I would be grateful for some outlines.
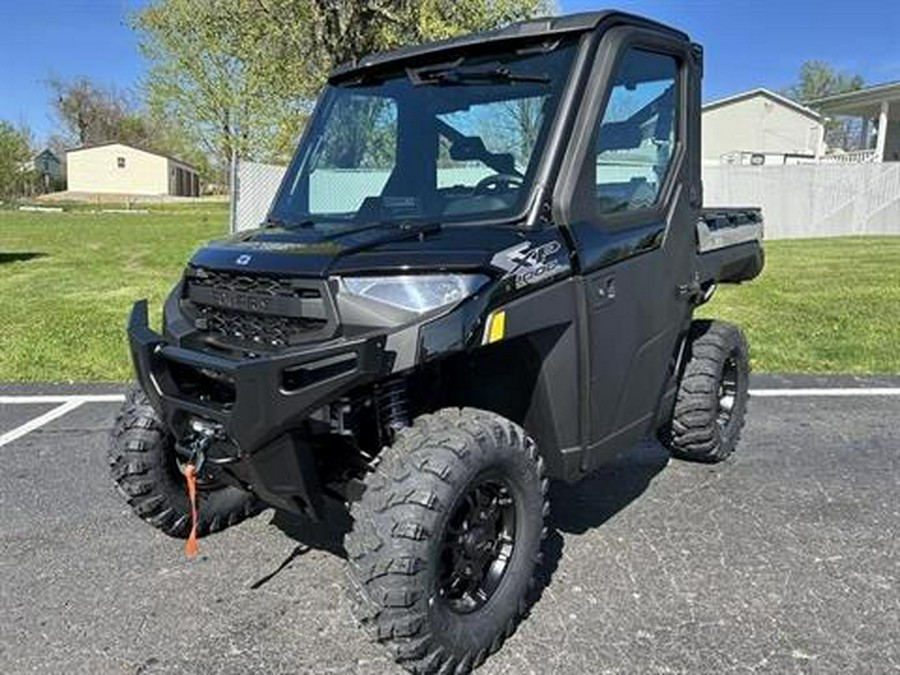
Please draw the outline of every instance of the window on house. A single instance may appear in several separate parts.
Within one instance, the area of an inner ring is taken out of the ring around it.
[[[606,213],[628,211],[651,207],[656,201],[674,151],[676,137],[678,64],[672,56],[630,48],[619,65],[609,100],[599,130],[596,152],[596,188],[600,211]]]
[[[124,157],[118,157],[117,160],[117,167],[121,169],[124,169],[126,165],[126,161]]]

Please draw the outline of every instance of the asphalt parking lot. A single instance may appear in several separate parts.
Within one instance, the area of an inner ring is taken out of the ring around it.
[[[480,673],[562,673],[885,672],[900,670],[900,430],[900,396],[776,396],[754,397],[742,444],[733,460],[714,467],[671,462],[658,445],[644,445],[602,473],[574,486],[554,485],[552,496],[554,531],[548,545],[547,586],[527,621]],[[186,562],[181,546],[132,517],[107,478],[106,437],[117,403],[87,402],[0,447],[0,673],[394,673],[396,668],[354,627],[343,592],[340,533],[347,523],[313,527],[268,510],[254,520],[201,542],[201,558]],[[0,437],[60,405],[52,402],[0,406]],[[21,394],[25,388],[0,387],[0,394]],[[786,382],[767,379],[764,386],[784,386]],[[899,387],[897,379],[874,384]]]

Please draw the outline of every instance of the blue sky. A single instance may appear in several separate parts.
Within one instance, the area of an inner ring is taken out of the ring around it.
[[[704,98],[708,100],[758,86],[779,88],[792,83],[803,60],[822,59],[845,71],[859,73],[870,83],[900,80],[900,48],[897,41],[897,28],[900,24],[900,2],[889,0],[619,0],[607,4],[585,0],[561,0],[564,12],[583,11],[611,6],[654,18],[687,31],[706,51]],[[127,15],[141,5],[141,0],[0,0],[0,119],[27,123],[40,139],[54,129],[45,82],[52,74],[66,78],[87,76],[103,84],[134,89],[145,71],[135,35],[127,26]]]

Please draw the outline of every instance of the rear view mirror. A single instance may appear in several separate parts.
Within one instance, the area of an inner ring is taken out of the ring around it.
[[[622,122],[609,122],[602,124],[599,130],[598,148],[598,152],[610,151],[628,149],[633,149],[639,147],[643,139],[641,131],[638,125],[628,121]]]
[[[493,153],[488,151],[481,137],[461,136],[452,143],[449,149],[450,158],[456,161],[481,161],[501,173],[516,174],[515,157],[509,153]]]
[[[468,136],[462,136],[454,141],[450,147],[449,152],[451,159],[458,161],[468,161],[481,160],[488,152],[481,138]]]

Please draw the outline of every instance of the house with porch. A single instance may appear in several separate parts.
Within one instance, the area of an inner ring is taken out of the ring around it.
[[[704,166],[725,164],[734,165],[772,166],[814,161],[824,150],[824,131],[823,118],[818,112],[768,89],[758,88],[703,104],[701,117],[702,155]]]
[[[900,161],[900,82],[895,82],[873,86],[850,92],[831,96],[808,102],[807,105],[827,117],[845,117],[858,118],[861,123],[861,149],[852,152],[826,155],[820,160],[845,163],[894,162]]]
[[[795,165],[773,165],[768,161],[749,166],[703,163],[704,202],[709,205],[752,204],[762,208],[766,222],[766,236],[771,239],[857,235],[900,235],[900,82],[880,85],[806,102],[807,106],[826,118],[847,120],[858,150],[846,151],[831,148],[797,160]],[[734,133],[726,125],[722,135]]]

